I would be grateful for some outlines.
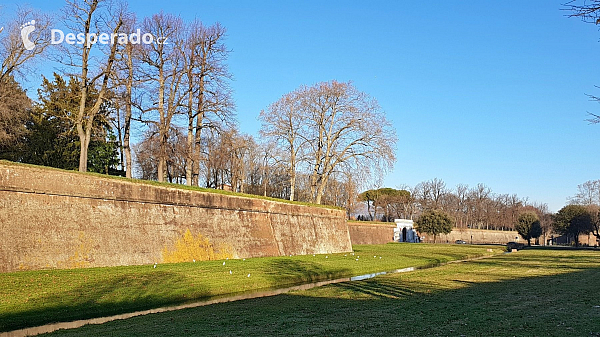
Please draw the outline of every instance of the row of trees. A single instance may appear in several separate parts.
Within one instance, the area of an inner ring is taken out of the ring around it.
[[[399,189],[385,188],[364,191],[359,196],[359,200],[365,202],[367,206],[368,220],[375,220],[393,221],[394,218],[414,219],[427,210],[442,210],[455,220],[454,227],[463,228],[513,230],[519,214],[525,211],[531,211],[537,214],[544,228],[548,229],[551,224],[551,218],[546,204],[529,203],[527,199],[523,199],[514,194],[501,194],[493,193],[491,189],[483,184],[479,184],[473,187],[462,184],[458,185],[454,188],[447,188],[443,180],[436,178],[428,181],[422,182],[411,188],[407,187]]]
[[[578,245],[580,235],[591,233],[600,241],[600,180],[589,180],[577,186],[577,193],[569,199],[569,204],[560,210],[556,216],[555,226],[556,232],[566,236]]]
[[[552,227],[553,232],[559,234],[564,235],[570,238],[574,241],[575,246],[579,246],[579,235],[584,234],[593,233],[600,241],[600,208],[597,207],[593,209],[579,205],[568,205],[561,209],[557,214],[553,216]],[[453,230],[454,220],[446,211],[435,209],[431,209],[423,212],[415,221],[415,229],[422,233],[427,233],[433,236],[435,242],[437,235],[450,233]],[[523,239],[527,240],[528,245],[531,245],[531,240],[539,238],[544,232],[538,214],[532,211],[525,211],[518,216],[514,224],[514,228]]]
[[[376,102],[350,84],[332,81],[320,83],[310,87],[304,86],[285,96],[260,113],[262,139],[257,142],[253,137],[241,134],[234,128],[227,129],[209,128],[200,142],[200,154],[199,183],[212,188],[230,188],[235,191],[317,203],[326,203],[344,207],[355,204],[356,182],[371,176],[378,176],[393,165],[396,139],[395,133]],[[183,129],[173,128],[169,136],[167,179],[177,182],[186,181],[186,138]],[[160,143],[156,134],[148,134],[137,150],[143,178],[154,180]]]
[[[580,242],[580,235],[592,233],[600,241],[600,208],[596,206],[568,205],[559,210],[553,217],[552,228],[554,233],[566,236],[569,240],[574,242],[575,246],[579,246]],[[519,216],[518,222],[515,228],[524,239],[528,240],[529,245],[531,239],[540,237],[543,232],[539,219],[535,213],[524,213]]]
[[[578,186],[578,192],[570,199],[571,204],[564,207],[555,214],[544,213],[545,207],[535,207],[526,205],[518,210],[518,216],[512,224],[521,237],[530,245],[532,239],[536,239],[543,235],[552,233],[565,236],[568,240],[574,242],[575,246],[579,246],[580,235],[591,234],[600,242],[600,180],[586,182]],[[425,208],[420,207],[422,211],[415,223],[417,230],[434,235],[434,241],[436,235],[449,233],[452,229],[455,217],[451,216],[448,210],[444,210],[443,203],[434,208]],[[389,207],[388,200],[395,198],[402,200],[411,199],[410,192],[404,190],[400,191],[392,189],[371,190],[361,193],[360,197],[368,203],[373,202],[376,207]],[[435,185],[438,181],[434,180],[427,183]]]
[[[134,176],[134,166],[140,178],[252,193],[281,198],[354,207],[357,185],[378,177],[394,163],[396,134],[376,101],[350,84],[333,81],[297,88],[260,113],[262,139],[258,140],[237,130],[230,81],[232,77],[226,63],[229,51],[225,44],[226,31],[220,24],[206,25],[199,21],[185,22],[180,17],[162,12],[139,19],[122,2],[105,0],[66,0],[61,25],[68,31],[96,37],[105,32],[113,36],[108,43],[64,43],[50,46],[49,27],[55,24],[43,13],[21,10],[11,25],[5,30],[0,51],[2,59],[0,117],[0,158],[63,168]],[[63,68],[50,79],[43,78],[36,103],[30,100],[15,79],[29,72],[34,62],[48,59],[60,62]],[[34,19],[37,25],[30,38],[35,46],[30,50],[22,43],[19,24]],[[151,39],[152,43],[140,43],[140,31]],[[138,34],[137,43],[132,37]]]
[[[257,141],[254,137],[240,133],[235,128],[218,132],[208,129],[201,141],[202,154],[199,181],[202,187],[227,189],[243,193],[253,194],[289,200],[292,194],[291,177],[284,154],[274,143]],[[350,209],[355,208],[358,183],[351,175],[335,172],[331,176],[321,195],[322,203]],[[169,181],[180,183],[185,180],[185,136],[182,129],[176,129],[171,133],[168,151],[167,174]],[[145,139],[135,146],[141,178],[155,180],[156,174],[158,143],[155,136]],[[304,172],[296,172],[294,200],[311,202],[311,176]]]
[[[20,11],[15,22],[24,22],[34,17],[37,26],[30,38],[35,46],[30,51],[21,42],[20,32],[16,24],[10,24],[2,41],[3,75],[11,79],[22,72],[27,62],[46,57],[63,64],[63,77],[68,78],[69,97],[56,97],[50,94],[47,87],[42,87],[39,105],[48,107],[47,97],[54,106],[68,102],[69,107],[59,107],[69,113],[54,113],[59,119],[66,120],[77,137],[78,153],[78,170],[86,172],[90,163],[90,148],[98,137],[98,126],[111,121],[110,129],[116,134],[123,159],[123,169],[130,178],[133,166],[130,142],[133,121],[149,127],[149,137],[157,135],[158,144],[156,180],[164,181],[167,174],[168,151],[170,136],[177,123],[187,121],[186,166],[186,183],[191,184],[197,180],[199,164],[201,131],[207,128],[221,128],[225,125],[234,123],[231,113],[234,107],[228,83],[230,76],[225,63],[228,53],[224,43],[225,29],[218,24],[206,26],[199,21],[184,23],[180,17],[161,12],[139,20],[122,2],[103,0],[68,0],[63,10],[62,25],[68,30],[87,37],[111,34],[110,43],[92,43],[89,39],[80,43],[61,43],[50,47],[49,20],[43,14],[30,11]],[[152,37],[152,43],[143,43],[130,37],[142,31]],[[23,119],[8,130],[14,141],[19,137],[17,128],[24,124]],[[44,81],[57,85],[64,80],[57,75],[54,81]],[[66,142],[74,144],[67,136]]]

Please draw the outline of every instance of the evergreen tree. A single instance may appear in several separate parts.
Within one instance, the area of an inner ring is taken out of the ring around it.
[[[76,78],[69,78],[68,82],[55,72],[52,82],[44,76],[41,87],[38,91],[38,102],[30,112],[25,127],[27,132],[17,154],[10,159],[21,162],[72,170],[78,169],[79,163],[79,156],[80,146],[74,122],[79,106],[80,86]],[[90,145],[89,154],[90,158],[89,171],[115,174],[118,163],[118,145],[109,122],[110,104],[106,103],[102,106],[101,113],[95,121],[93,137]],[[92,90],[89,105],[95,98],[96,93]]]
[[[538,238],[542,234],[542,230],[539,219],[536,213],[530,212],[526,212],[519,215],[517,222],[515,225],[515,229],[523,239],[527,240],[529,247],[531,244],[531,238]]]

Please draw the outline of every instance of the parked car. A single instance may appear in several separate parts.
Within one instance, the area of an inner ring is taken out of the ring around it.
[[[463,240],[457,240],[456,239],[455,244],[467,244],[467,242]]]
[[[514,242],[508,242],[507,245],[507,250],[509,251],[513,249],[519,250],[524,248],[525,245],[520,243]]]

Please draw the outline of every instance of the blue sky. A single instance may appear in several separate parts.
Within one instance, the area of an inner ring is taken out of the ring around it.
[[[185,19],[198,18],[206,23],[220,22],[228,31],[227,45],[231,48],[229,67],[235,78],[232,84],[241,131],[257,136],[260,125],[257,119],[259,112],[284,94],[302,85],[332,80],[352,81],[358,89],[376,98],[397,130],[399,137],[396,168],[385,177],[385,186],[413,185],[436,177],[445,181],[449,188],[462,183],[472,186],[482,182],[498,193],[515,193],[532,201],[545,202],[553,212],[559,210],[576,191],[577,185],[592,179],[599,179],[600,158],[597,153],[600,125],[588,125],[586,111],[600,113],[600,104],[587,100],[586,93],[600,95],[599,62],[600,48],[598,27],[565,16],[560,1],[442,1],[436,2],[408,1],[149,1],[129,0],[130,8],[140,17],[162,11],[181,15]],[[59,13],[62,1],[27,1],[32,7]],[[38,86],[39,77],[31,76],[29,87]],[[10,11],[17,3],[4,7]]]

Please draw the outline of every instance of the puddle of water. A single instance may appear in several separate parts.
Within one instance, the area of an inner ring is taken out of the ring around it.
[[[225,296],[199,302],[140,311],[105,317],[57,323],[0,333],[0,337],[15,337],[32,336],[44,333],[47,333],[62,329],[72,329],[81,327],[88,324],[101,324],[115,320],[126,319],[138,316],[204,306],[221,303],[250,299],[273,296],[293,291],[297,291],[306,290],[331,284],[354,281],[359,281],[373,278],[377,276],[391,274],[410,272],[420,269],[425,269],[443,265],[446,263],[437,263],[419,267],[411,267],[393,270],[394,271],[381,272],[331,280],[309,283],[290,287],[260,291],[250,292],[232,296]],[[453,261],[447,262],[449,263],[480,259],[485,257],[478,257],[470,259]]]
[[[389,274],[401,273],[406,272],[410,272],[415,270],[418,268],[413,267],[409,267],[407,268],[399,269],[387,272],[381,272],[368,274],[352,277],[351,276],[350,281],[359,281],[368,279],[373,278],[377,276]]]

